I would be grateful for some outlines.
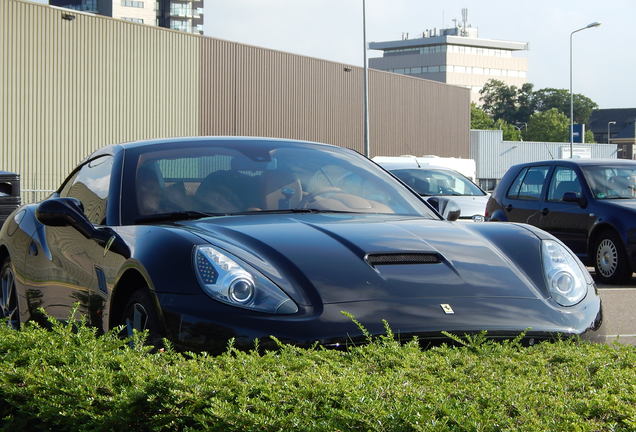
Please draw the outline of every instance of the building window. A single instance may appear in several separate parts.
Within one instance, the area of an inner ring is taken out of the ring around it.
[[[144,8],[144,3],[143,1],[135,0],[122,0],[121,2],[121,6],[127,7]]]
[[[193,13],[191,5],[189,4],[173,3],[172,5],[171,3],[170,16],[187,17],[193,17]]]
[[[192,30],[192,26],[190,21],[172,20],[171,19],[170,26],[171,29],[186,32],[191,32]]]
[[[497,184],[497,179],[479,179],[479,183],[480,187],[486,191],[490,192],[494,191],[495,188]]]
[[[144,20],[140,18],[122,17],[123,20],[136,23],[140,23],[143,24],[144,22]]]
[[[98,12],[97,7],[97,0],[86,0],[76,1],[78,0],[72,1],[69,0],[65,2],[61,1],[51,2],[52,5],[70,9],[87,12],[96,13]]]

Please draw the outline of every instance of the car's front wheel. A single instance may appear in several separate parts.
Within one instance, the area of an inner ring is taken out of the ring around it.
[[[594,248],[595,256],[594,260],[596,273],[601,282],[616,284],[627,281],[632,276],[632,270],[629,263],[621,241],[618,235],[613,231],[605,231],[597,237]]]
[[[163,339],[165,335],[162,329],[158,313],[150,296],[146,290],[136,290],[131,294],[126,303],[121,321],[125,326],[124,331],[128,337],[133,335],[133,330],[141,331],[148,330],[148,336],[146,343],[157,348],[161,347]]]
[[[15,284],[15,277],[11,266],[11,262],[9,258],[5,259],[0,268],[0,283],[1,287],[0,296],[0,318],[7,319],[7,325],[17,330],[20,326],[19,312]]]

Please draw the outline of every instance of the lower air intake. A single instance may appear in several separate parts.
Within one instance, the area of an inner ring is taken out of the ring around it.
[[[423,264],[431,264],[440,263],[441,261],[438,255],[433,253],[408,253],[406,254],[403,253],[399,254],[380,254],[368,255],[366,258],[367,262],[372,266],[385,265],[400,265]]]

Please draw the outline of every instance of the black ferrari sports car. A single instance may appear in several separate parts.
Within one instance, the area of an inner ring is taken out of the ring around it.
[[[526,336],[539,339],[562,335],[593,334],[601,322],[601,303],[594,284],[580,260],[556,238],[532,226],[519,224],[468,224],[445,220],[415,193],[390,174],[354,151],[325,144],[264,138],[206,137],[157,140],[109,146],[96,152],[79,165],[47,200],[21,207],[10,216],[0,231],[1,314],[15,327],[28,320],[44,320],[41,312],[64,321],[76,304],[91,324],[105,330],[124,324],[129,329],[148,329],[152,338],[166,337],[180,348],[216,351],[224,349],[232,337],[238,347],[250,347],[256,337],[264,344],[272,334],[282,341],[303,346],[316,343],[332,346],[359,340],[362,332],[343,311],[354,316],[371,334],[384,334],[384,319],[401,338],[440,339],[443,331],[461,334],[486,330],[491,337],[513,337],[527,330]]]

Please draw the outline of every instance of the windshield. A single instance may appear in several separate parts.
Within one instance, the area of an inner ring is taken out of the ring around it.
[[[631,199],[636,198],[636,166],[585,166],[581,168],[593,194],[596,199]]]
[[[440,169],[430,169],[415,168],[411,169],[400,169],[392,170],[391,172],[421,195],[426,196],[448,195],[455,196],[483,196],[487,194],[468,179],[455,171]]]
[[[135,159],[134,171],[129,171],[128,177],[134,188],[124,188],[123,194],[134,194],[123,198],[123,202],[135,202],[135,212],[125,211],[125,218],[140,221],[202,217],[206,215],[219,215],[297,212],[308,211],[316,212],[369,213],[423,216],[437,219],[433,212],[414,195],[367,159],[355,153],[332,147],[279,141],[235,140],[228,142],[219,141],[197,142],[190,147],[183,143],[159,150],[155,147],[140,147]]]

